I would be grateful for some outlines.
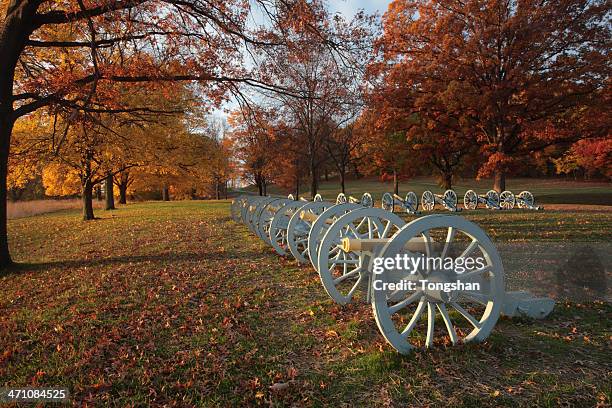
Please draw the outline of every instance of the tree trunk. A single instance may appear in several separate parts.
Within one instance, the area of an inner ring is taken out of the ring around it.
[[[162,200],[164,201],[168,201],[170,200],[169,193],[169,189],[167,185],[164,185],[162,189]]]
[[[340,178],[341,191],[344,195],[346,193],[345,190],[345,170],[342,170],[339,172]]]
[[[33,20],[40,2],[28,1],[11,1],[4,8],[3,13],[5,13],[3,23],[0,27],[0,153],[0,268],[4,268],[12,264],[8,245],[7,224],[7,187],[8,165],[11,137],[14,123],[13,94],[13,88],[15,69],[24,48],[26,41],[35,27]]]
[[[10,145],[10,141],[13,125],[13,121],[10,117],[12,109],[10,109],[8,113],[4,112],[0,112],[0,269],[4,268],[12,264],[8,245],[7,224],[7,186],[8,164],[8,160]],[[3,108],[2,103],[0,103],[0,108]]]
[[[95,193],[97,201],[101,201],[102,199],[102,190],[100,185],[98,183],[95,187]]]
[[[494,174],[494,185],[493,189],[499,193],[500,193],[506,190],[506,176],[504,171],[502,170],[496,170]]]
[[[310,165],[311,185],[311,196],[313,197],[317,194],[318,186],[316,159],[315,154],[311,151],[314,149],[311,149]]]
[[[220,200],[220,181],[215,180],[215,186],[216,200]]]
[[[444,179],[444,189],[447,190],[452,188],[452,174],[446,173],[443,175]]]
[[[399,195],[399,182],[396,170],[394,168],[393,173],[394,194]]]
[[[122,204],[126,204],[127,202],[127,182],[126,184],[122,178],[120,185],[119,186],[119,203]]]
[[[93,200],[93,187],[90,180],[88,179],[82,184],[82,202],[83,220],[87,221],[88,220],[92,220],[95,218],[94,216],[92,198]]]
[[[117,208],[115,208],[114,199],[114,188],[113,177],[111,173],[108,173],[105,180],[105,210],[113,210]]]
[[[265,178],[264,178],[262,182],[263,188],[263,195],[266,196],[267,196],[267,184]]]
[[[326,169],[325,167],[324,174],[325,181],[329,181],[329,171],[327,167]]]

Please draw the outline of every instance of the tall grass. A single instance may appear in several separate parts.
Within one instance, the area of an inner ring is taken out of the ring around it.
[[[13,202],[9,201],[7,204],[7,211],[8,219],[13,219],[27,217],[47,213],[69,209],[77,209],[81,208],[81,200],[76,198],[70,199],[52,200],[54,199],[44,200],[21,201]],[[103,202],[94,199],[93,204],[95,208],[100,208]]]

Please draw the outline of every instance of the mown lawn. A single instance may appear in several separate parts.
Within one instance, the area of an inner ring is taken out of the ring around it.
[[[0,276],[0,386],[68,386],[75,405],[114,406],[239,406],[261,405],[328,406],[603,406],[611,404],[610,371],[612,306],[606,303],[558,304],[552,315],[544,321],[502,318],[486,343],[451,348],[443,346],[402,357],[394,352],[379,334],[367,304],[338,307],[325,294],[313,269],[279,257],[245,228],[229,219],[229,202],[174,202],[127,205],[111,213],[99,211],[100,220],[81,222],[77,210],[13,220],[9,226],[13,256],[21,265]],[[535,241],[548,240],[609,241],[612,229],[612,212],[596,211],[577,213],[550,211],[539,213],[518,211],[511,213],[467,213],[498,241]]]
[[[612,184],[604,182],[593,182],[573,181],[562,179],[512,178],[508,178],[505,187],[516,195],[525,189],[533,193],[537,204],[587,204],[612,206]],[[349,179],[345,185],[347,194],[352,194],[359,198],[364,192],[370,192],[376,200],[380,200],[384,193],[393,191],[393,184],[389,182],[382,182],[376,178]],[[435,193],[442,194],[444,190],[440,187],[436,180],[430,177],[418,177],[400,181],[400,194],[403,198],[408,191],[414,191],[420,197],[425,190],[430,190]],[[490,179],[459,179],[454,183],[453,188],[456,192],[461,204],[465,193],[469,189],[473,189],[479,194],[483,195],[492,188],[494,182]],[[322,181],[318,191],[325,199],[335,199],[341,187],[337,179],[331,179],[327,181]],[[274,186],[270,186],[268,192],[273,194],[286,195],[285,191],[280,190]],[[309,186],[302,186],[304,195],[309,196]],[[254,187],[250,187],[249,190],[256,191]]]

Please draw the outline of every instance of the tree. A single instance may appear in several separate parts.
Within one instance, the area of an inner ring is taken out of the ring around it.
[[[0,148],[0,268],[11,263],[6,230],[6,206],[8,162],[13,126],[18,119],[46,106],[60,106],[73,110],[65,125],[72,126],[73,119],[83,113],[146,111],[148,106],[124,106],[116,103],[111,83],[148,83],[153,88],[162,87],[172,81],[198,81],[201,99],[218,105],[228,92],[239,92],[237,85],[244,84],[271,89],[266,84],[249,76],[241,66],[241,56],[245,46],[279,46],[256,38],[246,27],[249,3],[239,0],[213,0],[205,2],[194,0],[132,0],[87,4],[80,0],[69,0],[62,2],[45,2],[38,0],[8,0],[1,3],[3,13],[0,17]],[[256,0],[262,10],[276,22],[277,2]],[[265,39],[267,30],[257,30]],[[295,21],[300,19],[300,13],[293,13]]]
[[[554,143],[578,140],[580,134],[561,132],[543,140],[541,130],[562,114],[578,106],[589,106],[596,103],[598,94],[609,80],[610,66],[608,62],[612,27],[606,22],[610,6],[604,1],[576,0],[553,1],[449,0],[396,0],[390,4],[384,19],[384,34],[379,41],[380,58],[375,64],[390,72],[400,72],[415,95],[409,105],[410,112],[435,119],[440,114],[452,116],[465,127],[471,128],[485,161],[479,172],[480,176],[495,175],[495,190],[505,190],[505,173],[521,158]]]
[[[356,155],[360,147],[363,142],[363,138],[360,129],[355,129],[355,123],[351,123],[331,133],[331,137],[326,140],[326,149],[329,156],[339,175],[342,194],[345,193],[345,186],[346,174],[352,162],[359,159]]]

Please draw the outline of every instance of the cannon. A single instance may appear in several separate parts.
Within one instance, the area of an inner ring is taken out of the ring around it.
[[[532,193],[528,191],[522,191],[516,198],[516,203],[519,208],[523,209],[538,210],[544,209],[540,206],[535,205],[535,201],[534,197]]]
[[[477,209],[480,204],[484,204],[486,208],[491,209],[501,209],[500,204],[500,197],[496,190],[490,190],[484,195],[479,195],[473,190],[469,190],[465,193],[463,202],[464,208],[470,210]]]
[[[382,197],[381,204],[381,208],[391,212],[395,212],[395,206],[398,206],[403,209],[409,214],[419,214],[418,209],[418,199],[416,194],[412,191],[407,193],[404,199],[403,199],[398,195],[394,193],[384,193]]]
[[[454,212],[459,212],[460,208],[457,207],[458,202],[456,193],[451,189],[445,191],[442,195],[436,194],[428,190],[423,193],[421,199],[421,205],[423,209],[427,211],[431,211],[435,209],[436,204],[440,205],[449,211]]]
[[[371,208],[355,203],[308,202],[266,197],[237,198],[232,205],[233,214],[248,212],[241,219],[259,228],[258,236],[273,246],[277,253],[285,255],[289,250],[301,264],[310,261],[317,271],[324,290],[338,304],[344,305],[360,299],[371,304],[377,326],[385,340],[400,353],[408,353],[415,348],[430,347],[447,342],[451,344],[484,341],[492,331],[500,315],[544,318],[554,309],[554,300],[547,298],[536,298],[525,292],[506,292],[503,264],[495,246],[483,230],[475,224],[457,215],[432,215],[421,217],[407,223],[394,213],[381,208]],[[394,263],[387,264],[387,260],[402,260],[413,264],[412,270]],[[450,264],[429,264],[430,259],[450,260]],[[481,263],[467,267],[467,258],[481,259]],[[442,321],[444,330],[436,330],[436,318]],[[466,266],[461,272],[456,268],[459,264]],[[267,230],[268,239],[262,237]]]
[[[374,203],[371,194],[366,192],[362,196],[360,200],[352,196],[347,196],[343,193],[339,193],[336,199],[336,204],[342,204],[347,203],[360,204],[364,207],[372,207]]]
[[[406,353],[419,345],[419,336],[410,337],[421,321],[421,316],[426,312],[426,323],[422,329],[426,334],[424,345],[430,348],[435,342],[434,322],[437,314],[441,317],[451,343],[481,341],[487,338],[500,315],[542,318],[548,315],[554,307],[554,300],[546,298],[535,298],[526,292],[505,292],[503,265],[495,247],[486,234],[475,224],[460,216],[433,215],[419,218],[407,224],[389,215],[358,209],[339,218],[328,230],[320,245],[318,270],[323,286],[332,299],[341,304],[349,303],[359,288],[366,294],[365,301],[371,303],[377,324],[383,337],[399,352]],[[374,273],[374,259],[395,259],[404,255],[414,259],[438,255],[442,259],[464,259],[469,256],[479,256],[485,260],[485,264],[459,275],[448,269],[424,266],[414,274],[400,268],[387,268],[381,273]],[[440,289],[446,284],[455,284],[456,288],[447,292]],[[474,283],[478,283],[483,290],[473,291]],[[371,225],[361,231],[355,228],[359,225]],[[420,281],[428,281],[427,286],[420,286]]]

